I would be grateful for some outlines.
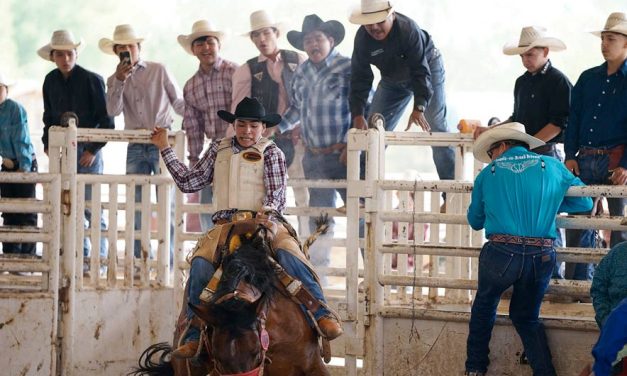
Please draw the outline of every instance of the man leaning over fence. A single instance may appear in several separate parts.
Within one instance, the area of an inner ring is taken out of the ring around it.
[[[547,288],[556,259],[554,240],[557,236],[555,217],[558,212],[581,212],[592,208],[592,200],[587,197],[565,197],[567,190],[572,186],[584,185],[581,180],[568,171],[561,162],[554,158],[544,156],[528,151],[544,144],[541,140],[527,134],[524,125],[517,123],[509,123],[486,131],[476,141],[473,152],[477,160],[488,164],[476,178],[467,215],[468,222],[475,231],[485,228],[487,240],[479,255],[478,287],[472,308],[467,346],[466,375],[485,375],[489,364],[489,343],[496,316],[496,310],[502,293],[513,285],[509,315],[520,337],[535,375],[556,375],[543,326],[538,318],[542,299]]]

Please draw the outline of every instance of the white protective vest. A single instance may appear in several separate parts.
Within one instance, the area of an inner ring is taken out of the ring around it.
[[[232,138],[225,138],[220,141],[215,162],[213,185],[215,203],[217,210],[234,209],[258,211],[262,208],[266,191],[264,183],[264,150],[273,142],[263,137],[254,145],[237,153],[232,150]]]

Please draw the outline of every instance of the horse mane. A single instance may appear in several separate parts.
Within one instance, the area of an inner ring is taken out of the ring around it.
[[[242,244],[238,249],[223,259],[222,265],[223,273],[217,289],[209,303],[212,316],[218,325],[237,332],[251,327],[257,319],[257,304],[263,304],[264,300],[271,299],[274,291],[273,282],[275,277],[272,265],[268,258],[271,253],[265,234],[266,229],[261,226],[249,239],[246,235],[241,236]],[[246,282],[259,290],[263,296],[256,304],[252,305],[244,301],[236,299],[231,299],[215,304],[221,297],[234,291],[241,281]]]

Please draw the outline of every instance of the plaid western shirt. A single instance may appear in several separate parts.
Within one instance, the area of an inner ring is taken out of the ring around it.
[[[232,76],[238,65],[233,62],[218,58],[208,73],[200,69],[187,81],[184,87],[185,111],[182,126],[187,136],[190,165],[194,165],[198,161],[204,145],[204,137],[213,140],[224,138],[229,124],[217,116],[217,110],[227,110],[231,109],[232,85]]]
[[[299,66],[292,81],[292,96],[290,100],[290,105],[284,116],[284,120],[279,126],[281,131],[292,129],[300,120],[303,140],[308,147],[326,147],[339,143],[346,143],[346,134],[351,125],[351,116],[348,99],[349,93],[351,69],[351,59],[341,55],[335,49],[317,67],[309,60]]]
[[[173,150],[169,147],[161,151],[164,162],[175,182],[181,191],[185,193],[196,192],[212,183],[214,179],[214,166],[220,140],[213,141],[208,150],[194,166],[189,168],[177,158]],[[263,205],[273,208],[280,212],[284,211],[286,200],[287,172],[284,153],[272,142],[264,151],[264,185],[266,189],[266,195],[263,201]],[[237,208],[215,212],[212,218],[214,222],[220,219],[229,219]],[[237,154],[246,149],[238,144],[233,136],[231,143],[233,153]]]

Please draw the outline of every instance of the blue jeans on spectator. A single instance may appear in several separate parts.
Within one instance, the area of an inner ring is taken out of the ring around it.
[[[586,155],[577,157],[580,173],[579,177],[586,185],[607,185],[611,184],[608,179],[608,171],[609,159],[608,155]],[[595,248],[597,246],[596,242],[597,234],[597,230],[574,230],[567,230],[567,242],[568,246],[573,247]],[[592,280],[594,272],[594,264],[581,263],[573,264],[567,263],[567,277],[577,280]],[[623,208],[627,204],[627,200],[623,198],[607,198],[609,212],[611,216],[623,216]],[[611,233],[610,247],[627,240],[627,232],[613,231]],[[590,213],[576,213],[580,215],[590,215]]]
[[[201,231],[205,232],[214,227],[212,219],[212,213],[201,213],[200,216]],[[212,186],[209,185],[200,191],[200,204],[211,204],[213,199],[213,195]]]
[[[160,154],[158,149],[155,145],[149,144],[137,144],[129,143],[127,149],[126,170],[126,174],[155,175],[160,173],[159,162]],[[141,241],[138,239],[134,241],[134,256],[141,259]],[[140,185],[135,186],[135,202],[140,203],[142,199],[142,189]],[[135,216],[135,230],[141,229],[141,212],[136,209]],[[173,245],[173,221],[171,221],[170,232],[170,255],[171,265],[173,259],[172,255]],[[149,257],[152,257],[152,252],[149,246],[148,253]],[[151,227],[149,222],[148,227]]]
[[[399,82],[391,82],[382,78],[379,83],[373,98],[369,114],[380,113],[384,116],[386,131],[393,131],[403,114],[406,107],[414,97],[413,88],[413,82],[409,81]],[[424,114],[426,119],[429,123],[433,132],[450,132],[446,119],[447,114],[445,92],[445,72],[442,59],[439,55],[431,58],[429,65],[431,72],[431,83],[433,90],[433,94],[427,106]],[[454,180],[455,153],[452,147],[432,147],[433,158],[440,180]]]
[[[489,242],[484,245],[479,257],[478,288],[472,307],[467,344],[467,359],[465,365],[466,371],[486,372],[489,364],[489,344],[496,317],[496,311],[502,293],[513,285],[513,289],[509,309],[509,316],[521,339],[534,375],[556,375],[543,326],[538,317],[542,300],[548,285],[555,262],[555,252],[553,248],[524,245]]]
[[[313,275],[305,265],[297,258],[288,252],[278,248],[276,255],[276,260],[285,270],[288,274],[302,282],[304,287],[317,299],[320,301],[326,302],[321,288],[316,281]],[[188,300],[193,305],[197,305],[201,304],[200,297],[201,293],[213,276],[215,272],[215,268],[213,264],[201,257],[196,257],[192,259],[188,287]],[[199,339],[200,333],[196,327],[190,327],[185,336],[183,343]],[[330,313],[326,308],[321,308],[313,314],[316,320]],[[191,320],[194,314],[188,306],[186,312],[187,318]],[[301,308],[305,313],[306,309],[301,304]]]
[[[77,173],[82,174],[103,174],[103,162],[101,149],[95,155],[95,159],[92,165],[87,167],[81,166],[78,161],[85,150],[85,146],[83,143],[79,143],[77,147]],[[108,244],[105,237],[101,235],[100,242],[100,257],[107,257],[108,251]],[[84,214],[85,222],[84,220],[85,229],[90,228],[93,224],[91,220],[92,214],[91,209],[87,208],[84,210]],[[84,237],[83,242],[83,256],[90,256],[91,252],[91,242],[88,237]],[[92,197],[92,184],[85,184],[85,201],[90,201]],[[106,230],[106,222],[101,210],[100,229],[102,230]]]

